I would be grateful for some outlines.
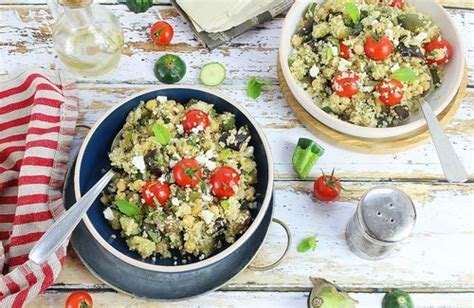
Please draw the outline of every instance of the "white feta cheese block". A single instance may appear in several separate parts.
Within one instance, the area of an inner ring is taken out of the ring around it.
[[[132,158],[132,164],[142,173],[144,173],[146,169],[145,161],[143,156],[136,156]]]

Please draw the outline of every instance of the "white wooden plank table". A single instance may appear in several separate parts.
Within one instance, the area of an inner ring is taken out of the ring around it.
[[[158,4],[145,13],[137,15],[128,11],[124,5],[117,5],[115,0],[107,0],[108,6],[121,20],[124,30],[126,45],[118,69],[100,78],[78,78],[80,105],[80,124],[92,124],[109,108],[122,99],[157,82],[152,71],[154,61],[165,52],[176,53],[188,63],[188,72],[181,84],[199,84],[197,77],[203,64],[217,60],[227,67],[228,77],[219,90],[247,107],[262,126],[271,144],[276,171],[275,216],[287,222],[294,236],[294,244],[286,261],[273,270],[265,272],[245,271],[218,291],[185,302],[160,304],[137,299],[117,293],[91,275],[71,250],[59,279],[46,292],[31,303],[30,307],[60,307],[72,290],[84,289],[90,291],[97,306],[110,307],[136,306],[145,307],[233,307],[304,307],[311,287],[309,276],[324,277],[349,290],[360,303],[360,307],[379,307],[385,290],[395,287],[411,291],[418,307],[474,307],[474,119],[474,41],[471,37],[474,29],[474,0],[446,0],[440,1],[451,15],[463,35],[469,75],[468,94],[447,132],[470,175],[470,181],[465,184],[449,184],[444,181],[441,168],[431,143],[403,153],[377,156],[353,153],[321,142],[326,151],[313,172],[315,177],[321,168],[329,172],[334,166],[348,190],[337,203],[322,205],[311,198],[312,182],[298,180],[291,169],[291,153],[299,136],[313,137],[298,121],[286,103],[278,86],[276,68],[279,31],[282,23],[282,16],[210,53],[196,41],[182,18],[170,6]],[[406,191],[415,201],[419,219],[413,234],[405,245],[391,257],[377,262],[365,261],[350,253],[345,243],[344,226],[354,211],[358,199],[364,191],[378,185],[394,185]],[[50,27],[53,21],[43,0],[0,0],[0,74],[9,73],[25,65],[59,68],[63,67],[54,52],[50,35]],[[148,40],[148,28],[157,18],[157,11],[176,28],[173,45],[167,48],[153,46]],[[256,262],[276,257],[283,246],[281,229],[271,226],[270,234]],[[270,81],[262,96],[255,101],[246,97],[245,84],[254,75]],[[318,247],[314,253],[298,254],[295,246],[303,237],[318,234]]]

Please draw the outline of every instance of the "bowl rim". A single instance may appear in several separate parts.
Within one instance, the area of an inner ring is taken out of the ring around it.
[[[118,258],[129,264],[145,270],[175,273],[189,271],[208,266],[225,258],[241,246],[253,234],[260,224],[263,219],[272,199],[274,178],[273,161],[269,144],[262,129],[248,111],[232,99],[215,91],[200,86],[178,85],[162,85],[158,86],[154,86],[138,92],[122,100],[106,111],[92,127],[83,142],[78,153],[75,169],[74,182],[74,190],[76,199],[81,198],[80,185],[80,171],[85,150],[90,140],[99,126],[117,109],[131,100],[148,93],[161,90],[186,89],[201,91],[219,97],[239,110],[249,121],[254,127],[262,142],[267,157],[268,171],[268,178],[266,188],[266,193],[259,211],[249,227],[237,240],[224,250],[210,257],[194,263],[182,265],[174,265],[170,266],[151,264],[129,257],[113,247],[100,235],[92,223],[87,213],[83,218],[85,225],[94,238],[108,251]]]
[[[294,16],[301,16],[308,3],[315,2],[315,0],[296,0],[286,15],[280,32],[279,53],[278,57],[283,75],[288,87],[300,105],[314,118],[330,128],[344,134],[358,138],[373,139],[387,139],[405,136],[418,130],[426,125],[426,119],[422,116],[418,120],[405,124],[393,127],[381,128],[374,128],[361,126],[347,122],[332,116],[323,111],[319,106],[314,103],[307,93],[296,81],[290,72],[288,62],[282,51],[289,45],[292,50],[291,41],[286,39],[285,33],[293,34],[295,29],[290,29],[290,19],[293,20]],[[434,111],[436,116],[440,114],[447,108],[458,92],[462,83],[466,64],[464,47],[459,30],[454,23],[452,18],[440,4],[433,0],[426,0],[439,9],[449,22],[448,26],[452,28],[459,43],[460,69],[457,73],[455,86],[450,89],[446,100]],[[317,0],[316,2],[320,3],[325,2],[325,0]],[[303,11],[300,11],[300,6],[304,6]]]

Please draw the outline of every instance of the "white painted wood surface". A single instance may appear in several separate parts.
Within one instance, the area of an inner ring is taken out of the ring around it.
[[[269,308],[280,308],[305,307],[308,299],[308,293],[296,292],[277,293],[275,292],[224,292],[218,291],[195,299],[173,303],[151,303],[147,301],[123,295],[110,292],[100,293],[100,297],[93,293],[91,294],[95,300],[94,307],[112,307],[116,308],[123,307],[183,308],[200,307],[200,308],[211,307],[237,307],[246,308],[250,307]],[[447,293],[445,294],[412,294],[412,298],[417,306],[416,307],[445,308],[449,307],[464,308],[472,307],[474,299],[472,294]],[[49,294],[39,296],[38,300],[26,307],[31,308],[56,307],[58,303],[62,303],[67,299],[68,293],[47,293]],[[358,301],[358,306],[366,308],[377,308],[381,307],[381,302],[384,294],[350,293],[351,297]]]
[[[360,302],[360,307],[379,307],[383,290],[397,287],[420,293],[413,295],[417,306],[448,307],[473,307],[474,277],[473,271],[474,249],[474,122],[474,42],[471,38],[474,27],[474,9],[448,9],[463,35],[468,64],[470,89],[464,103],[447,131],[455,147],[471,176],[471,183],[454,186],[444,183],[441,169],[431,143],[404,153],[377,156],[353,153],[322,142],[327,151],[312,174],[317,175],[320,167],[328,172],[335,166],[348,189],[338,203],[320,204],[311,197],[311,182],[297,181],[291,167],[291,153],[298,138],[304,136],[314,138],[297,120],[285,102],[277,84],[276,65],[279,30],[282,20],[278,18],[236,39],[230,44],[210,53],[196,41],[181,18],[168,6],[156,6],[146,13],[137,15],[128,12],[123,4],[106,6],[121,18],[127,44],[118,69],[97,79],[79,77],[80,123],[91,125],[111,106],[137,91],[158,84],[152,73],[153,62],[165,52],[176,53],[186,60],[189,69],[183,84],[198,84],[197,77],[201,66],[208,62],[219,61],[228,67],[228,78],[218,90],[244,105],[262,125],[271,144],[277,178],[275,197],[275,216],[287,222],[294,236],[294,243],[287,260],[276,269],[266,272],[245,271],[221,290],[192,300],[171,305],[161,305],[168,307],[254,307],[300,307],[306,305],[307,293],[311,287],[308,276],[319,276],[331,280],[353,292],[372,292],[353,294]],[[391,257],[379,262],[364,261],[351,254],[345,245],[344,232],[345,224],[354,211],[358,199],[364,191],[374,186],[393,184],[410,194],[416,203],[419,217],[415,230],[408,242]],[[55,68],[63,67],[53,51],[49,27],[53,24],[43,0],[0,0],[0,74],[11,72],[25,64]],[[90,289],[98,307],[157,306],[148,302],[117,294],[90,274],[72,252],[59,278],[49,291],[32,303],[30,307],[49,307],[61,305],[71,289]],[[153,46],[148,40],[148,26],[156,20],[157,10],[176,27],[174,44],[167,49]],[[255,262],[274,258],[280,253],[282,233],[278,227],[272,227],[263,249]],[[261,98],[255,101],[245,97],[245,83],[252,75],[270,80]],[[318,248],[314,253],[298,254],[295,247],[300,239],[311,234],[318,234]],[[449,0],[441,2],[452,7],[474,7],[474,0],[463,1]]]

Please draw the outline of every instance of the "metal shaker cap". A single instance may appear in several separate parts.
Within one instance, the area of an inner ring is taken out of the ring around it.
[[[366,233],[372,238],[379,241],[389,243],[397,243],[408,237],[414,227],[416,219],[416,211],[413,202],[407,194],[397,188],[391,187],[378,187],[368,190],[360,201],[357,211],[357,217],[360,224]]]

